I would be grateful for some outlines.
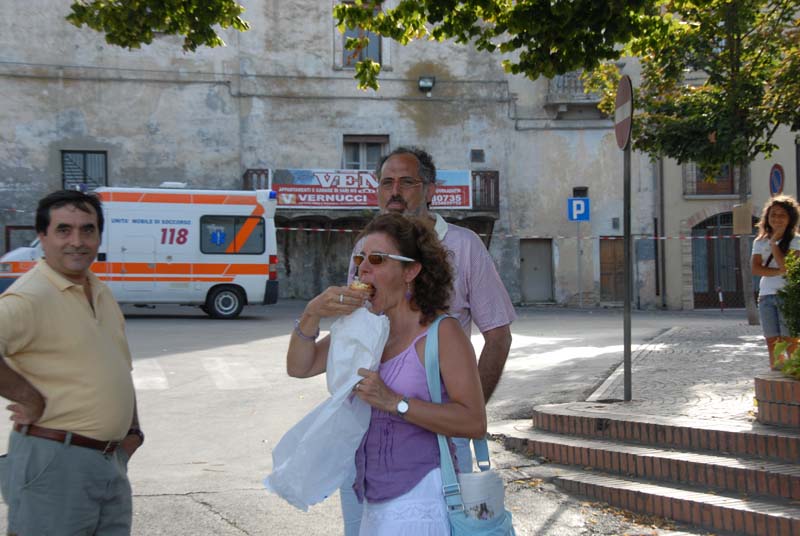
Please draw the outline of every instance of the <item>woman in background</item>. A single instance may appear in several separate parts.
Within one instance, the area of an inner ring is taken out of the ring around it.
[[[774,353],[775,343],[789,339],[790,334],[780,311],[781,298],[776,293],[784,286],[786,269],[785,265],[786,255],[797,254],[800,249],[800,239],[796,236],[800,210],[797,202],[791,196],[781,195],[771,198],[765,205],[758,226],[758,234],[753,244],[752,257],[752,274],[760,276],[758,305],[761,324],[768,348],[770,368],[774,370],[780,369],[784,356],[775,357]],[[791,344],[789,350],[793,350],[795,344]]]

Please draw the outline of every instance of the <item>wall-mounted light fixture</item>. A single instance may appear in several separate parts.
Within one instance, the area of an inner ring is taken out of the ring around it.
[[[436,80],[434,76],[420,76],[418,80],[418,87],[420,91],[426,93],[429,98],[431,96],[431,92],[435,85]]]

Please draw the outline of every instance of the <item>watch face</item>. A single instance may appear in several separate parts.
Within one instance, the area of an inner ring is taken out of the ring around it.
[[[409,409],[409,405],[407,401],[407,400],[404,399],[397,403],[397,411],[400,416],[402,416],[406,414]]]

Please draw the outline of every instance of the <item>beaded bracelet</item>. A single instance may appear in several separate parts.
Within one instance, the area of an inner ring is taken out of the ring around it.
[[[294,331],[300,339],[311,342],[315,342],[319,336],[320,332],[319,326],[316,331],[316,332],[313,336],[309,336],[303,333],[300,328],[300,318],[296,318],[294,325]]]

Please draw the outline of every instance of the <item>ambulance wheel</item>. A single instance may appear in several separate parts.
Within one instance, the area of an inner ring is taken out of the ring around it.
[[[245,303],[245,299],[242,293],[238,288],[232,287],[215,287],[208,295],[205,307],[207,314],[213,318],[222,319],[232,319],[237,317],[241,312]]]

